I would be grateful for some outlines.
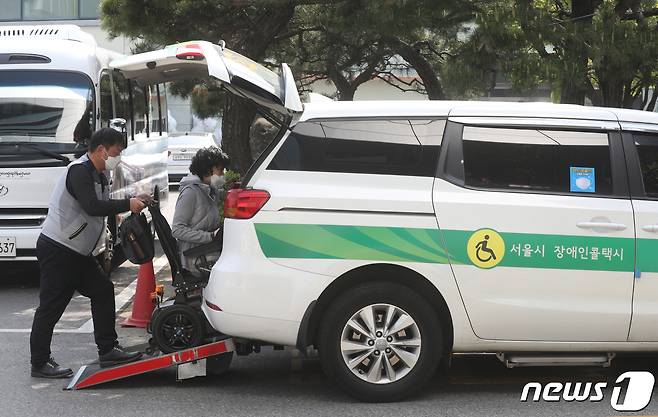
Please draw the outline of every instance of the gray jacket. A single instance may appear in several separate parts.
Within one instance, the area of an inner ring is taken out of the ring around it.
[[[104,216],[93,216],[85,212],[79,202],[68,191],[66,185],[68,170],[75,165],[84,163],[89,160],[88,155],[86,154],[68,165],[66,174],[62,175],[55,186],[49,205],[48,214],[43,224],[41,233],[52,240],[80,254],[87,256],[98,253],[99,246],[105,243],[103,239],[106,229]],[[94,183],[98,200],[109,200],[109,188],[105,187],[104,192],[99,181]],[[95,177],[99,175],[94,171]]]
[[[176,204],[172,228],[173,237],[177,239],[183,267],[195,273],[194,259],[185,257],[181,254],[188,249],[213,241],[213,232],[221,226],[219,211],[214,189],[210,185],[204,184],[195,174],[189,174],[181,180],[178,199]]]

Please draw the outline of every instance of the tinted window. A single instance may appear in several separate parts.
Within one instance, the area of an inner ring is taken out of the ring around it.
[[[635,135],[634,138],[640,162],[643,180],[644,188],[646,196],[654,198],[658,198],[658,136],[650,135]]]
[[[590,194],[608,195],[612,194],[612,185],[608,139],[606,133],[520,129],[483,128],[465,126],[463,133],[463,162],[465,185],[480,188],[519,190],[586,195]],[[448,161],[452,165],[459,161]]]
[[[0,137],[0,141],[20,141],[30,137],[29,141],[50,142],[83,142],[89,138],[93,126],[94,106],[94,95],[93,86],[88,77],[81,73],[44,70],[0,71]]]
[[[267,169],[282,170],[359,173],[422,176],[434,176],[444,121],[374,120],[362,120],[360,121],[343,121],[309,122],[298,124],[288,137]],[[415,132],[416,126],[427,146],[421,146],[421,142]]]

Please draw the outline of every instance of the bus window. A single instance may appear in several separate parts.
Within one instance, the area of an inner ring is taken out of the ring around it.
[[[166,96],[166,88],[165,84],[159,84],[159,96],[161,112],[161,126],[162,132],[167,133],[168,131],[168,110]]]
[[[112,100],[109,74],[107,70],[104,70],[101,75],[100,80],[100,97],[99,101],[100,109],[99,116],[100,114],[100,123],[99,128],[104,127],[109,127],[110,121],[113,117],[112,104]]]
[[[151,131],[152,133],[161,135],[167,132],[167,120],[166,91],[164,84],[159,84],[151,86],[149,106],[149,112],[151,123]]]
[[[90,79],[85,75],[77,72],[33,70],[0,70],[0,141],[39,142],[57,144],[73,144],[75,138],[78,143],[83,143],[89,138],[91,129],[90,123],[93,119],[94,110],[94,90]]]
[[[115,118],[122,118],[126,120],[126,128],[128,137],[132,138],[132,115],[130,102],[131,96],[130,97],[129,83],[121,73],[115,70],[112,75],[112,82],[114,101]]]
[[[134,123],[133,130],[134,136],[141,135],[148,137],[148,108],[145,89],[132,82],[132,96]]]

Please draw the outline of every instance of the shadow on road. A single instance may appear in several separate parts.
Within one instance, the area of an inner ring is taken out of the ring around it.
[[[0,267],[0,289],[5,288],[20,288],[39,287],[39,269],[36,262],[3,262]]]

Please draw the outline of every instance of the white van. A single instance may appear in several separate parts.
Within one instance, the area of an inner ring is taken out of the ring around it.
[[[235,53],[199,42],[196,58],[176,57],[176,47],[130,58],[132,65],[119,65],[127,76],[158,79],[144,64],[174,72],[184,71],[190,59],[199,74],[208,73],[236,93],[250,92],[252,99],[279,111],[284,122],[277,137],[249,170],[240,189],[230,190],[226,201],[223,250],[204,292],[204,314],[215,329],[249,343],[318,347],[324,371],[349,394],[366,401],[391,401],[417,392],[430,379],[440,361],[453,353],[494,352],[507,366],[560,365],[608,366],[617,351],[658,351],[658,140],[658,115],[647,112],[568,105],[429,101],[417,102],[322,102],[305,104],[302,112],[285,66],[279,81],[271,77],[269,96],[264,76],[237,71]]]
[[[0,261],[34,261],[36,242],[46,215],[51,193],[60,175],[65,172],[67,164],[86,151],[86,142],[95,129],[109,126],[112,121],[125,120],[128,136],[121,163],[112,176],[112,196],[118,198],[137,192],[150,192],[158,185],[162,198],[167,198],[167,142],[165,90],[162,84],[144,88],[123,78],[119,73],[111,73],[108,63],[122,55],[97,47],[94,38],[74,25],[50,25],[46,26],[0,26]],[[113,244],[122,215],[109,219],[103,259],[106,268],[110,267]]]

